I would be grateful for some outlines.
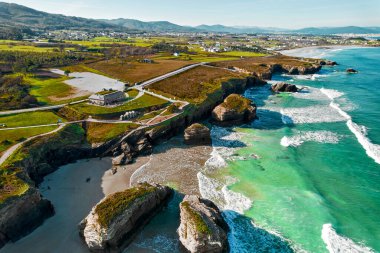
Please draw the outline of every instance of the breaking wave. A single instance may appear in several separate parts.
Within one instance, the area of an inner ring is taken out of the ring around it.
[[[324,224],[322,230],[322,238],[326,245],[326,247],[330,253],[339,253],[343,252],[356,253],[372,253],[375,252],[371,249],[362,245],[359,245],[354,242],[350,239],[337,234],[331,224]]]
[[[288,146],[296,147],[301,145],[305,142],[309,142],[328,143],[335,144],[339,142],[339,138],[338,134],[335,133],[330,131],[307,131],[305,132],[300,132],[296,135],[290,137],[286,136],[281,139],[281,145],[285,147],[290,147]]]
[[[332,108],[327,105],[316,105],[318,106],[313,106],[298,108],[280,108],[279,112],[282,114],[282,119],[283,123],[288,125],[291,124],[300,124],[313,123],[334,122],[338,122],[345,121],[345,117],[344,117],[338,113]]]
[[[341,108],[339,104],[334,101],[338,97],[333,95],[338,93],[335,92],[337,91],[326,89],[321,89],[322,92],[328,97],[329,97],[332,102],[330,103],[330,107],[337,111],[342,117],[344,117],[347,122],[348,123],[346,123],[349,129],[356,137],[358,141],[365,150],[368,156],[372,158],[376,163],[380,164],[380,145],[374,144],[371,141],[367,136],[367,128],[358,124],[353,121],[351,116]]]

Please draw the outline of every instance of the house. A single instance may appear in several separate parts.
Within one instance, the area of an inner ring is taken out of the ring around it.
[[[118,91],[110,90],[108,91],[102,91],[92,95],[89,98],[90,103],[103,106],[105,105],[109,105],[122,101],[126,99],[126,96],[124,92]]]

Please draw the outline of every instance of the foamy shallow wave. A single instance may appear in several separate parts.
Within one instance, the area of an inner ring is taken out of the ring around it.
[[[367,136],[367,128],[358,124],[353,121],[351,116],[345,111],[341,108],[339,104],[335,102],[335,98],[338,98],[332,94],[335,94],[329,90],[324,89],[322,92],[328,97],[331,99],[330,107],[337,111],[342,117],[344,117],[347,122],[348,123],[346,123],[351,132],[354,134],[358,141],[365,150],[367,155],[373,159],[376,163],[380,164],[380,145],[372,143],[370,139]]]
[[[244,135],[244,134],[225,128],[213,126],[211,130],[211,133],[213,150],[210,158],[206,161],[205,166],[207,168],[214,168],[214,169],[226,167],[227,165],[227,161],[233,159],[233,155],[237,149],[243,147],[244,145],[240,140]]]
[[[324,94],[330,99],[333,100],[340,97],[344,95],[345,94],[341,92],[336,90],[331,89],[321,88],[320,91]]]
[[[272,250],[276,249],[276,252],[286,253],[294,252],[289,245],[290,243],[283,238],[276,232],[266,230],[259,227],[249,218],[242,215],[244,212],[252,207],[252,201],[242,194],[231,191],[226,185],[215,179],[208,177],[204,173],[200,172],[198,173],[199,189],[202,197],[212,200],[222,211],[224,217],[229,226],[230,230],[228,234],[228,238],[231,253],[244,253],[275,252]]]
[[[328,77],[328,75],[321,74],[317,74],[301,75],[296,75],[282,74],[282,76],[289,77],[294,78],[292,79],[303,80],[308,80],[315,81],[315,80],[323,78]]]
[[[375,252],[372,249],[362,245],[359,245],[354,242],[350,239],[337,234],[331,224],[324,224],[322,230],[322,238],[326,245],[326,247],[330,253],[346,253],[344,252],[351,253],[371,253]]]
[[[288,146],[296,147],[301,145],[305,142],[309,142],[328,143],[335,144],[339,142],[339,135],[333,132],[329,131],[307,131],[303,132],[299,132],[299,134],[293,136],[287,137],[289,136],[284,136],[281,140],[281,145],[285,147],[290,147]]]
[[[300,124],[313,123],[334,122],[338,122],[345,121],[345,117],[344,117],[338,113],[332,108],[327,105],[317,105],[313,106],[298,108],[279,108],[279,111],[282,115],[282,120],[284,124]],[[278,110],[277,108],[273,110]]]
[[[239,193],[234,192],[228,189],[228,187],[222,183],[205,175],[201,171],[197,174],[199,185],[199,189],[201,194],[204,198],[212,200],[217,204],[220,209],[225,210],[231,210],[241,214],[252,207],[252,201],[245,196]]]

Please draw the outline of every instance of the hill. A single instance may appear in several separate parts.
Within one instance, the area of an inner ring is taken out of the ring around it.
[[[168,22],[169,21],[156,21],[146,22],[133,19],[128,19],[118,18],[120,19],[115,19],[109,20],[103,19],[99,20],[99,21],[113,25],[121,26],[127,28],[127,29],[138,30],[146,31],[167,32],[195,32],[200,31],[197,29],[192,27],[182,26]]]
[[[107,23],[95,20],[83,18],[76,17],[72,17],[56,14],[51,14],[44,12],[35,10],[21,5],[10,3],[0,2],[0,26],[5,27],[25,27],[33,29],[77,29],[81,30],[98,29],[120,29],[120,27]]]
[[[306,28],[301,29],[292,31],[293,33],[312,34],[318,35],[339,34],[351,34],[349,33],[356,34],[363,34],[380,33],[380,27],[362,27],[352,26],[348,26],[346,27],[330,27],[318,28],[314,27]]]
[[[126,19],[122,18],[109,20],[105,19],[96,20],[48,13],[32,9],[21,5],[10,3],[0,2],[0,30],[3,34],[8,31],[3,28],[32,29],[57,30],[63,29],[74,30],[91,30],[95,31],[108,29],[116,31],[126,31],[128,30],[154,32],[203,32],[226,33],[284,33],[313,34],[318,35],[337,34],[352,33],[359,34],[380,33],[380,27],[359,27],[355,26],[339,27],[312,27],[295,30],[291,30],[276,28],[248,27],[235,27],[220,25],[202,25],[194,27],[178,25],[167,21],[156,21],[146,22],[133,19]]]

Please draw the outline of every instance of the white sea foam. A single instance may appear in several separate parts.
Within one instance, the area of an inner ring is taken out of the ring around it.
[[[222,168],[227,166],[227,161],[232,160],[232,156],[238,148],[241,148],[244,144],[239,140],[245,135],[242,133],[236,132],[232,130],[225,128],[214,126],[211,130],[211,134],[213,146],[213,150],[210,158],[206,161],[205,166],[208,168]]]
[[[374,144],[371,141],[367,136],[367,128],[364,126],[359,125],[353,121],[351,116],[348,113],[341,109],[340,105],[335,102],[336,95],[334,98],[333,94],[335,93],[327,92],[325,90],[321,92],[323,92],[333,101],[330,103],[330,107],[337,111],[340,115],[346,119],[347,123],[346,123],[351,132],[355,135],[358,141],[365,150],[368,156],[372,158],[376,163],[380,164],[380,145]]]
[[[339,135],[333,132],[329,131],[306,131],[304,132],[300,132],[294,136],[290,136],[290,137],[286,136],[281,139],[281,145],[285,147],[290,147],[288,146],[296,147],[301,145],[305,142],[309,142],[328,143],[335,144],[339,142]]]
[[[229,225],[230,231],[228,234],[228,239],[230,246],[230,253],[251,253],[270,252],[287,253],[294,252],[289,246],[287,241],[282,236],[275,232],[266,230],[261,228],[255,224],[251,220],[236,213],[228,211],[224,211],[223,216],[226,221]]]
[[[333,100],[340,97],[344,95],[345,94],[341,92],[336,90],[332,89],[321,88],[320,91],[324,94],[330,99]]]
[[[227,185],[220,182],[207,176],[201,172],[197,174],[199,185],[199,189],[201,194],[203,198],[209,199],[215,202],[220,209],[225,210],[231,210],[238,213],[243,214],[244,212],[252,207],[252,201],[245,196],[239,193],[234,192],[228,189]]]
[[[317,74],[300,75],[295,75],[283,74],[282,76],[288,77],[292,77],[293,79],[302,80],[309,80],[313,81],[317,80],[321,78],[327,77],[329,75]]]
[[[313,123],[334,122],[338,122],[346,120],[343,116],[338,113],[332,108],[327,105],[317,105],[313,106],[298,108],[280,108],[279,112],[282,114],[282,120],[284,124],[298,124]],[[278,108],[272,108],[272,110],[276,110]]]
[[[362,245],[359,245],[354,242],[350,239],[337,234],[335,230],[333,228],[331,224],[324,224],[322,230],[322,238],[326,245],[326,247],[330,253],[343,253],[347,252],[352,253],[372,253],[375,252],[371,249]]]
[[[296,98],[312,100],[321,101],[327,101],[328,99],[319,89],[307,86],[304,86],[305,89],[299,92],[295,93],[292,94],[292,96]]]

